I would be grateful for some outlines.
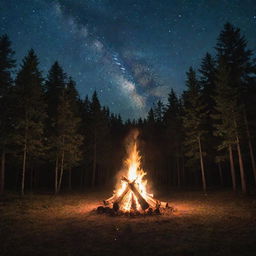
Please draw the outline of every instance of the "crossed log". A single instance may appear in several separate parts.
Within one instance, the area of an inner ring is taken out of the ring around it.
[[[132,191],[137,198],[138,200],[138,202],[143,210],[147,210],[145,209],[149,208],[149,204],[147,202],[142,196],[135,186],[135,180],[132,182],[129,181],[126,177],[122,177],[122,180],[126,182],[127,182],[129,189]]]
[[[148,203],[143,197],[136,187],[135,184],[135,180],[131,182],[126,177],[122,177],[122,179],[121,180],[127,183],[127,185],[125,189],[122,193],[122,194],[117,197],[115,195],[108,199],[103,201],[106,206],[112,202],[113,202],[113,206],[114,210],[118,210],[119,209],[119,205],[125,196],[128,192],[128,191],[132,191],[133,192],[132,199],[132,206],[131,206],[133,210],[136,210],[136,205],[134,195],[137,198],[138,202],[143,210],[145,210],[149,208],[149,204]]]
[[[129,191],[132,191],[132,198],[131,209],[135,211],[137,210],[135,196],[137,200],[141,207],[144,211],[151,207],[159,210],[159,208],[169,208],[169,203],[167,202],[159,201],[154,199],[150,194],[146,194],[146,199],[143,197],[136,187],[135,184],[136,179],[133,181],[131,181],[124,176],[120,179],[128,184],[127,185],[124,191],[123,191],[121,195],[117,196],[116,194],[106,200],[102,200],[105,206],[112,204],[113,204],[113,208],[116,212],[117,211],[119,210],[119,206],[122,201],[126,195]]]

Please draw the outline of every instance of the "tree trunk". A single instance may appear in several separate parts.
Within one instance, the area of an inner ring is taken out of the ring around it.
[[[5,179],[5,157],[6,155],[4,147],[2,150],[1,158],[1,162],[0,177],[0,195],[4,193]]]
[[[96,138],[94,138],[94,143],[93,158],[93,166],[92,181],[92,187],[96,186],[95,185],[96,173],[96,167],[97,155],[97,151]]]
[[[247,135],[249,148],[251,161],[254,176],[255,186],[256,184],[256,166],[254,154],[252,143],[251,136],[248,123],[247,116],[244,110],[244,118],[246,127],[246,131]]]
[[[55,176],[54,191],[56,195],[58,192],[58,153],[56,157],[55,172]]]
[[[69,169],[69,181],[68,185],[69,183],[68,187],[71,192],[72,188],[72,170],[70,166]]]
[[[185,160],[184,162],[184,156],[182,153],[182,185],[185,186],[186,184],[185,168],[185,162],[184,164]]]
[[[83,187],[84,173],[84,169],[80,169],[80,189],[84,188]]]
[[[206,183],[205,174],[204,165],[202,153],[201,140],[199,135],[198,140],[199,147],[200,161],[201,169],[201,173],[203,188],[204,192],[206,192]]]
[[[218,162],[218,167],[219,171],[220,183],[222,187],[224,184],[223,176],[223,172],[221,164],[221,162]]]
[[[38,186],[37,181],[38,172],[36,167],[34,170],[33,183],[33,187],[36,188],[38,187],[37,184]]]
[[[23,197],[24,193],[25,177],[26,164],[27,150],[27,141],[25,140],[24,148],[23,153],[23,165],[22,170],[21,185],[21,194]]]
[[[62,180],[64,168],[64,150],[62,151],[61,164],[60,175],[58,185],[58,194],[60,191]]]
[[[33,182],[34,170],[33,166],[31,166],[30,171],[30,192],[32,192],[33,188]]]
[[[243,162],[241,151],[239,139],[239,138],[237,135],[236,140],[237,148],[239,160],[240,173],[241,181],[242,188],[242,192],[245,193],[247,192],[245,177],[244,167]]]
[[[179,157],[177,157],[176,161],[177,159],[176,163],[177,161],[177,175],[178,181],[177,179],[178,183],[178,187],[180,187],[181,183],[181,175],[180,168]]]
[[[234,191],[236,191],[236,178],[234,164],[233,156],[232,147],[233,146],[229,145],[228,150],[229,150],[230,166],[232,181],[233,192]]]

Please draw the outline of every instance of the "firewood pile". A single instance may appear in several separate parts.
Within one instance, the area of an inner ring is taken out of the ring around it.
[[[98,207],[96,211],[99,214],[107,214],[111,216],[116,216],[125,215],[129,216],[158,215],[162,214],[166,212],[171,212],[175,210],[166,202],[162,202],[158,200],[154,199],[153,194],[148,193],[147,182],[145,178],[147,173],[141,168],[141,157],[137,147],[137,143],[138,131],[134,131],[131,135],[128,141],[127,151],[128,157],[124,162],[124,166],[121,171],[118,177],[118,181],[113,196],[103,201],[103,205]]]
[[[167,212],[173,212],[174,208],[170,206],[168,202],[162,202],[154,199],[151,195],[147,194],[144,198],[136,185],[136,180],[132,181],[128,180],[124,175],[121,180],[126,183],[126,187],[120,195],[115,194],[111,197],[106,200],[103,200],[103,205],[98,207],[96,211],[99,214],[106,214],[110,216],[143,216],[147,215],[149,216],[156,215],[160,215]],[[127,198],[126,197],[129,192],[131,193],[130,204],[129,209],[123,210],[121,206]]]

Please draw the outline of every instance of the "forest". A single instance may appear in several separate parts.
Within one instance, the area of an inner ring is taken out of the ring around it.
[[[39,67],[40,60],[34,50],[30,49],[19,65],[15,59],[15,53],[8,35],[4,34],[0,38],[0,147],[1,152],[0,193],[7,191],[17,192],[22,195],[33,192],[45,192],[57,194],[62,191],[82,191],[114,184],[115,175],[121,168],[125,155],[125,139],[131,130],[139,129],[139,149],[142,156],[142,164],[153,186],[159,188],[191,188],[206,191],[213,188],[221,189],[226,188],[248,194],[255,190],[256,182],[255,143],[256,114],[255,110],[256,96],[256,65],[254,52],[248,48],[246,39],[238,28],[227,22],[220,32],[211,53],[207,53],[203,56],[199,68],[188,67],[186,74],[186,88],[180,96],[170,88],[167,105],[160,101],[156,102],[149,111],[146,118],[135,120],[123,120],[120,115],[111,113],[108,107],[101,104],[96,91],[89,97],[81,98],[76,88],[76,84],[72,77],[62,69],[61,60],[55,61],[45,77]]]

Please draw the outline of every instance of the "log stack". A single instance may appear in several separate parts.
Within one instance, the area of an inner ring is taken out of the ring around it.
[[[152,196],[148,194],[144,197],[143,196],[136,185],[136,180],[132,181],[123,176],[121,180],[127,184],[123,192],[119,195],[114,195],[106,200],[103,201],[104,206],[100,206],[96,209],[98,214],[106,213],[112,216],[121,215],[133,216],[142,215],[160,215],[163,209],[168,209],[172,211],[173,209],[168,203],[155,200]],[[132,192],[131,204],[130,211],[125,211],[121,210],[121,206],[128,192]],[[140,212],[137,208],[138,203],[140,207]]]

